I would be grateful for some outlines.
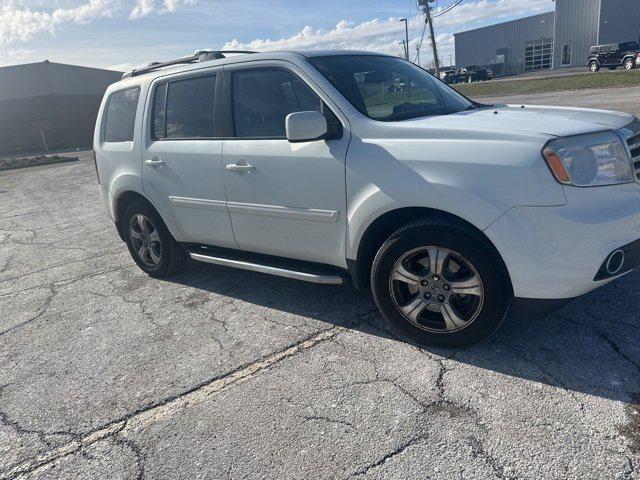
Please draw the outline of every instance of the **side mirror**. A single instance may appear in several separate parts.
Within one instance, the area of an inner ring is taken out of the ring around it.
[[[323,139],[327,134],[328,130],[328,126],[326,118],[322,113],[315,111],[305,111],[301,112],[297,112],[287,115],[285,123],[286,127],[286,135],[289,142],[294,143],[313,141]]]

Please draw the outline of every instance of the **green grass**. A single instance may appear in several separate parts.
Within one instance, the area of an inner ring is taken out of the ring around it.
[[[614,71],[600,72],[596,74],[582,74],[545,78],[525,78],[509,80],[481,82],[469,84],[453,85],[455,89],[467,96],[492,96],[526,94],[595,88],[602,88],[640,86],[640,69],[629,71]]]

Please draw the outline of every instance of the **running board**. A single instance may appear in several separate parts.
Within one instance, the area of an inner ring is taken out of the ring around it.
[[[338,273],[314,273],[276,266],[237,258],[228,258],[221,256],[196,252],[189,252],[192,259],[203,262],[234,268],[269,274],[294,279],[313,283],[322,284],[338,285],[344,283],[344,277]]]

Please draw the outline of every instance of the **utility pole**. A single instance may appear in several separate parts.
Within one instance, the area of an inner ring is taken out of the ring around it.
[[[404,22],[405,26],[405,39],[404,43],[405,47],[404,49],[405,57],[406,60],[409,60],[409,48],[408,27],[408,22],[407,18],[403,18],[398,21],[400,22]]]
[[[420,44],[416,45],[416,51],[417,65],[419,66],[421,65],[420,58]]]
[[[431,16],[431,7],[430,3],[432,3],[436,0],[418,0],[418,6],[421,7],[423,12],[425,16],[425,22],[429,25],[430,35],[432,47],[434,58],[434,67],[436,76],[439,78],[439,72],[440,68],[437,50],[437,46],[435,37],[434,33],[433,20]]]
[[[403,55],[406,60],[407,54],[407,49],[406,40],[401,40],[403,41],[397,43],[400,45],[402,45],[403,51]]]

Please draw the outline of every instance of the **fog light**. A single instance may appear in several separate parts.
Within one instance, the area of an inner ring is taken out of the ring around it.
[[[621,270],[624,263],[625,257],[625,253],[621,250],[617,250],[611,254],[608,259],[606,263],[606,270],[608,274],[613,275],[617,273]]]

